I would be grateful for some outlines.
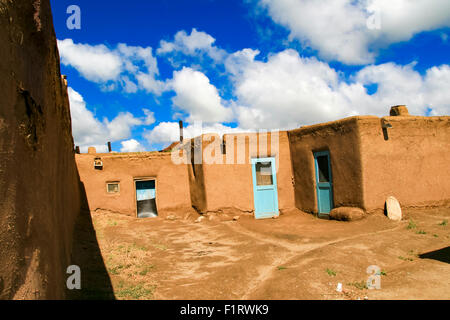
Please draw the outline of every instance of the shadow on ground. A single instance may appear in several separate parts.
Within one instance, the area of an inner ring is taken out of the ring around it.
[[[68,300],[111,300],[115,299],[113,288],[104,261],[102,257],[87,201],[83,183],[80,187],[83,203],[82,209],[75,225],[72,252],[72,264],[80,267],[81,271],[81,290],[66,290],[66,296]]]
[[[431,259],[450,264],[450,246],[448,247],[430,252],[419,255],[420,258],[423,259]]]

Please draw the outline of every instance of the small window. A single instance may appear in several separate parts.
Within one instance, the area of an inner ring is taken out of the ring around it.
[[[317,161],[319,174],[319,182],[322,183],[326,183],[330,182],[329,165],[328,160],[328,156],[324,155],[326,156],[321,156],[317,157]]]
[[[119,193],[120,191],[120,186],[119,182],[110,182],[112,183],[107,183],[107,193],[114,194]]]
[[[271,162],[260,162],[256,163],[256,178],[257,186],[264,186],[273,185],[272,164]]]

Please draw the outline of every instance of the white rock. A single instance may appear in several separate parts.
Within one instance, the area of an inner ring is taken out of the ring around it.
[[[240,218],[240,216],[237,216],[233,217],[234,222],[235,221],[238,221]]]
[[[203,216],[201,216],[195,220],[195,223],[199,223],[206,218]]]
[[[402,219],[402,212],[400,204],[396,198],[392,196],[391,196],[387,198],[386,203],[386,209],[388,218],[394,221],[401,221]]]

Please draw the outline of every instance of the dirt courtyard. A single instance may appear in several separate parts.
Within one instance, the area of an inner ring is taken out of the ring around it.
[[[68,293],[71,298],[153,299],[157,300],[174,299],[321,299],[450,299],[450,208],[443,209],[413,210],[406,211],[406,218],[400,222],[392,222],[382,215],[372,215],[363,220],[354,222],[341,222],[320,219],[297,210],[282,214],[278,219],[256,220],[249,216],[242,216],[235,222],[231,216],[208,218],[197,224],[193,218],[181,219],[171,216],[166,219],[158,218],[141,220],[104,211],[91,214],[99,251],[103,259],[95,259],[90,254],[97,242],[82,234],[77,241],[74,262],[81,267],[83,289],[77,293]],[[365,284],[369,276],[366,269],[373,264],[380,268],[381,289],[369,291]],[[103,277],[99,269],[102,265],[107,273]],[[342,293],[336,290],[338,283],[342,284]],[[110,281],[108,286],[104,284],[109,275]]]

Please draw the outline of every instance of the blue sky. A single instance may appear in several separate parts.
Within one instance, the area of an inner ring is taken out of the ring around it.
[[[61,59],[61,71],[68,76],[74,138],[84,152],[90,144],[105,152],[107,141],[112,141],[115,151],[139,151],[160,149],[178,138],[178,119],[186,122],[186,136],[195,135],[194,122],[202,121],[203,131],[220,133],[261,129],[287,129],[359,114],[387,115],[391,105],[407,104],[413,115],[450,115],[450,2],[442,0],[397,0],[395,5],[385,0],[324,0],[320,1],[302,0],[155,0],[149,1],[137,0],[119,1],[51,0]],[[78,5],[81,10],[81,30],[70,30],[66,23],[70,15],[66,11],[70,5]]]

